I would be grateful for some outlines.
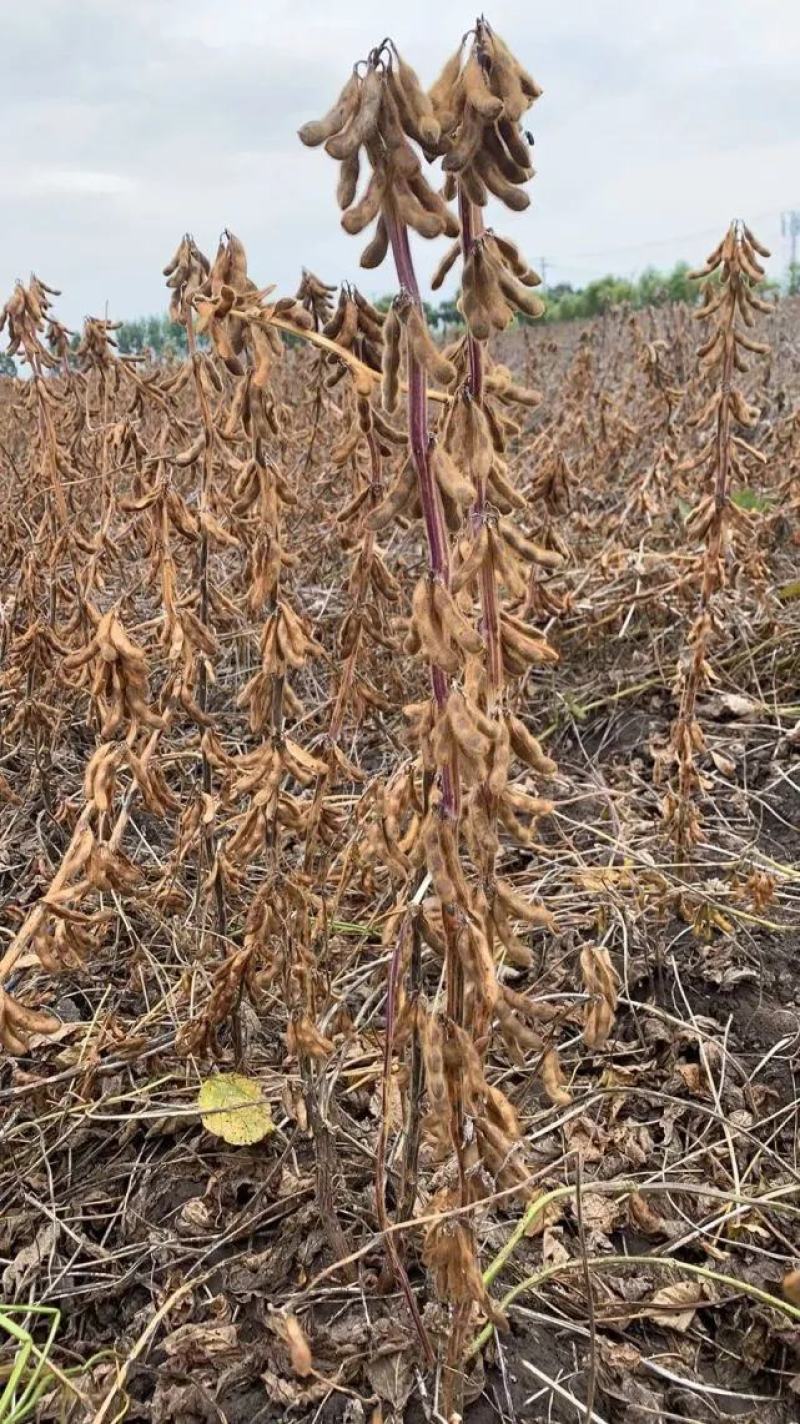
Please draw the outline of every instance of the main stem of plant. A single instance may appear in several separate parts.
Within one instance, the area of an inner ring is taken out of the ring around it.
[[[441,504],[429,461],[430,438],[428,420],[426,373],[409,349],[408,356],[408,396],[407,407],[410,450],[416,473],[428,548],[429,576],[440,581],[448,588],[450,575],[446,529]],[[398,219],[391,206],[387,203],[384,212],[401,292],[406,294],[421,311],[422,304],[412,258],[406,225]],[[442,816],[453,820],[458,818],[458,788],[451,767],[442,769]],[[431,672],[434,697],[440,712],[446,704],[448,695],[447,676],[443,669],[433,665]]]
[[[502,690],[503,674],[496,582],[490,562],[486,561],[482,569],[480,585],[482,616],[482,630],[486,645],[487,695],[490,712],[497,703]],[[458,198],[462,252],[464,260],[468,258],[476,240],[480,235],[483,225],[481,212],[472,202],[459,183]],[[484,369],[482,345],[467,328],[468,376],[467,390],[470,399],[481,407],[484,397]],[[472,530],[477,534],[486,519],[486,480],[480,477],[476,484],[476,499],[471,511]]]
[[[486,559],[482,567],[480,577],[481,627],[486,649],[486,688],[487,710],[490,716],[496,712],[502,692],[503,673],[496,580],[491,559]],[[448,1347],[447,1372],[445,1382],[448,1405],[460,1413],[463,1402],[463,1374],[462,1363],[472,1304],[467,1301],[458,1305],[455,1310]],[[458,189],[458,206],[461,235],[462,259],[466,261],[483,228],[482,212],[472,202],[459,182]],[[465,397],[482,408],[484,396],[484,354],[482,345],[467,327],[467,347],[468,371]],[[476,497],[470,513],[470,522],[474,538],[478,535],[487,518],[485,477],[476,478]],[[490,824],[496,819],[496,799],[485,784],[482,792]]]
[[[731,391],[734,373],[735,353],[735,300],[731,300],[729,320],[723,333],[725,342],[721,380],[721,399],[717,415],[713,520],[707,532],[700,600],[700,616],[704,621],[693,651],[692,661],[683,692],[677,724],[688,738],[695,715],[695,710],[709,648],[711,630],[709,620],[712,599],[719,586],[730,477]],[[691,764],[683,758],[679,772],[679,806],[676,838],[677,862],[685,874],[688,869],[688,837],[687,832],[692,790],[690,779]]]
[[[212,476],[213,444],[213,421],[202,379],[196,341],[191,303],[187,301],[185,313],[187,341],[204,438],[199,506],[201,517],[198,554],[198,579],[200,598],[200,621],[206,626],[209,613],[208,565],[208,533],[203,517],[207,511],[208,494]],[[206,826],[201,833],[201,850],[207,873],[211,870],[216,857],[215,835],[212,826]],[[218,930],[221,935],[225,933],[226,913],[222,878],[217,874],[215,881],[217,908]],[[208,684],[206,663],[203,658],[200,663],[198,673],[198,704],[204,713],[206,709]],[[203,793],[209,797],[213,788],[211,768],[204,747],[201,751],[201,784]],[[202,883],[202,873],[198,864],[198,900]]]
[[[449,587],[450,575],[447,533],[442,506],[429,458],[431,443],[428,421],[428,402],[426,372],[408,347],[407,356],[409,446],[417,477],[419,495],[428,546],[429,576]],[[464,978],[457,945],[458,929],[454,906],[442,904],[441,908],[446,948],[447,1010],[449,1020],[459,1026],[464,1026]],[[422,304],[410,249],[407,227],[398,218],[389,200],[384,206],[384,215],[401,290],[422,312]],[[445,1376],[445,1400],[448,1413],[459,1411],[463,1391],[460,1364],[465,1321],[463,1306],[456,1305],[448,1341]],[[467,1203],[468,1191],[463,1156],[465,1137],[463,1102],[459,1083],[457,1091],[450,1093],[451,1134],[458,1164],[461,1203]],[[461,807],[457,759],[442,768],[440,816],[456,828]],[[449,691],[447,673],[434,664],[431,669],[433,694],[439,713],[445,709]]]

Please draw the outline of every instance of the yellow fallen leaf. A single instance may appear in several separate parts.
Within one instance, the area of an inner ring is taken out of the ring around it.
[[[207,1131],[234,1145],[250,1145],[256,1143],[275,1130],[269,1106],[261,1101],[263,1089],[257,1081],[240,1074],[221,1073],[203,1081],[198,1094],[197,1102],[202,1114],[202,1124]]]

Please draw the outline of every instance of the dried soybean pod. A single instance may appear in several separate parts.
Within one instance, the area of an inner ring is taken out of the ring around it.
[[[395,63],[393,73],[399,87],[415,119],[421,138],[425,144],[436,144],[440,136],[440,125],[435,116],[433,103],[429,95],[425,92],[413,67],[405,61],[395,47],[394,51]]]
[[[503,518],[499,526],[504,538],[518,554],[528,562],[532,562],[553,569],[560,568],[564,562],[563,556],[557,551],[544,548],[527,539],[520,529],[509,519]]]
[[[396,174],[404,174],[420,167],[418,156],[406,140],[407,130],[404,126],[405,110],[402,95],[398,89],[393,71],[387,70],[384,76],[380,117],[380,136],[378,145],[368,144],[368,151],[373,167],[377,166],[380,149],[389,151],[391,155],[391,162]]]
[[[760,282],[765,274],[765,270],[758,261],[754,251],[749,252],[747,243],[741,243],[739,251],[739,263],[746,274],[754,284]],[[741,315],[745,317],[745,310],[741,308]]]
[[[533,174],[532,168],[528,164],[523,165],[519,164],[508,151],[500,139],[496,127],[487,131],[484,142],[484,148],[487,155],[492,161],[504,178],[513,183],[518,184],[529,181]]]
[[[451,588],[454,593],[458,592],[474,578],[478,575],[484,563],[488,549],[488,526],[483,525],[475,540],[469,553],[461,565],[454,570],[451,581]]]
[[[460,182],[463,190],[470,202],[480,207],[486,206],[489,198],[489,192],[478,172],[474,164],[468,164],[462,171],[460,175]]]
[[[492,122],[499,118],[503,111],[503,100],[491,92],[483,69],[474,52],[469,58],[461,74],[461,80],[467,105],[476,111],[485,122]]]
[[[376,532],[383,530],[403,511],[416,490],[416,476],[413,466],[409,461],[384,499],[366,515],[364,522],[366,528]]]
[[[491,330],[487,312],[478,288],[473,260],[474,254],[471,254],[464,266],[462,278],[462,291],[460,305],[471,334],[479,341],[488,341]]]
[[[474,156],[474,166],[489,191],[513,211],[524,211],[530,204],[529,194],[504,177],[489,155],[481,151]]]
[[[28,1051],[27,1035],[32,1034],[50,1035],[60,1027],[60,1020],[51,1015],[25,1007],[0,989],[0,1009],[2,1013],[0,1020],[1,1037],[9,1052],[22,1056]]]
[[[369,69],[361,84],[357,110],[345,129],[329,139],[326,144],[326,152],[333,158],[344,160],[357,150],[371,138],[377,126],[382,96],[382,78],[377,70]]]
[[[546,908],[531,901],[525,896],[516,891],[510,883],[503,879],[498,879],[495,888],[498,897],[508,913],[538,927],[551,929],[555,928],[555,918]]]
[[[372,412],[374,425],[382,438],[395,445],[405,446],[407,442],[407,436],[405,431],[399,430],[386,419],[379,407],[375,407]]]
[[[516,245],[510,239],[494,234],[491,241],[513,272],[524,285],[533,287],[541,284],[541,277],[529,267]]]
[[[444,627],[437,602],[437,591],[443,586],[423,575],[416,585],[412,599],[412,611],[411,628],[430,662],[441,667],[449,673],[454,674],[459,671],[460,661],[458,655],[450,645],[449,636],[450,630]]]
[[[449,695],[444,719],[449,723],[453,738],[467,755],[474,759],[481,760],[485,755],[490,745],[489,741],[477,727],[463,695],[458,689],[452,689]]]
[[[771,255],[770,250],[765,247],[755,236],[750,228],[745,224],[743,227],[744,234],[747,240],[750,244],[760,256],[767,258]]]
[[[549,1098],[554,1105],[560,1107],[566,1107],[572,1104],[572,1096],[566,1087],[566,1081],[561,1066],[557,1051],[551,1048],[543,1057],[541,1067],[542,1083]]]
[[[507,50],[503,53],[504,47],[493,45],[491,68],[491,88],[501,97],[504,117],[510,122],[518,122],[530,105],[530,101],[523,90],[516,64],[510,62],[510,56]]]
[[[530,968],[533,963],[533,954],[529,945],[516,935],[511,926],[502,904],[495,901],[491,913],[492,924],[507,953],[506,957],[511,964],[518,968]]]
[[[306,122],[297,133],[301,140],[306,146],[315,147],[339,132],[347,123],[355,112],[359,96],[359,80],[354,72],[342,90],[336,102],[329,111],[321,120]]]
[[[513,123],[507,119],[503,118],[497,123],[497,130],[499,137],[513,161],[526,170],[530,168],[530,151],[517,123]]]
[[[348,503],[336,516],[337,523],[347,523],[361,509],[368,499],[372,489],[369,485],[365,485]]]
[[[236,235],[226,229],[228,249],[228,275],[227,282],[233,289],[235,293],[240,294],[246,290],[248,281],[246,251],[242,242]]]
[[[505,724],[501,722],[498,726],[497,734],[492,752],[491,767],[487,783],[487,789],[491,797],[499,797],[503,792],[507,784],[510,761],[510,743],[508,734]]]
[[[396,144],[399,150],[405,134],[422,147],[427,146],[428,142],[423,138],[415,111],[409,97],[398,80],[397,66],[393,64],[387,74],[387,93],[384,97],[384,110],[391,108],[386,99],[391,98],[392,118],[388,124],[389,131],[386,137],[390,148]],[[438,122],[436,128],[438,134]]]
[[[337,340],[342,326],[347,300],[345,289],[341,287],[337,305],[332,315],[322,328],[322,334],[331,340]]]
[[[450,874],[446,857],[443,851],[439,832],[440,826],[436,818],[429,816],[423,837],[427,866],[440,904],[444,906],[452,904],[456,897],[456,887]]]
[[[171,276],[182,262],[185,245],[189,239],[184,238],[178,246],[170,260],[162,269],[162,274],[166,277]],[[166,286],[171,286],[171,283],[167,283]]]
[[[445,221],[440,214],[432,212],[425,208],[406,183],[398,183],[395,188],[393,197],[399,218],[421,236],[430,239],[440,236],[445,230]]]
[[[502,265],[498,264],[498,279],[501,290],[514,307],[522,311],[532,318],[537,318],[541,316],[545,309],[544,303],[538,295],[522,283]]]
[[[435,149],[439,142],[441,130],[429,98],[420,87],[416,74],[404,61],[400,61],[400,66],[394,65],[388,74],[388,82],[397,108],[401,129],[425,151],[429,154]],[[412,75],[417,94],[421,97],[422,103],[418,105],[409,86],[402,81],[399,68]],[[427,105],[427,112],[420,111]]]
[[[453,173],[445,173],[441,190],[442,196],[448,204],[456,200],[458,189],[457,176]]]
[[[558,661],[558,654],[543,637],[532,636],[523,625],[519,625],[509,614],[502,614],[501,619],[501,635],[504,643],[524,662],[535,664],[553,663]]]
[[[202,431],[195,439],[190,446],[173,456],[173,463],[179,467],[187,467],[196,461],[202,453],[205,446],[205,436]]]
[[[527,107],[540,97],[543,91],[538,84],[519,62],[505,42],[495,31],[492,35],[492,42],[495,58],[508,64],[517,77],[524,93],[530,102]]]
[[[461,45],[445,64],[440,74],[428,92],[435,114],[444,133],[449,133],[457,121],[458,113],[458,94],[461,66]]]
[[[514,309],[505,298],[501,290],[496,274],[492,270],[487,281],[488,303],[487,314],[494,329],[498,331],[504,331],[514,319]]]
[[[475,337],[480,340],[488,339],[492,325],[496,324],[492,315],[500,296],[496,280],[487,258],[487,251],[484,242],[476,242],[463,268],[462,281],[462,295],[465,316]],[[513,315],[509,310],[509,321]]]
[[[472,399],[462,401],[461,408],[464,424],[464,447],[470,474],[480,480],[488,478],[492,468],[493,458],[491,435],[483,409]]]
[[[444,446],[436,446],[431,457],[435,476],[440,489],[459,506],[466,506],[472,503],[476,496],[475,487],[464,474],[460,471]]]
[[[338,338],[339,344],[347,350],[351,349],[356,336],[358,320],[358,311],[352,299],[348,296],[345,301],[342,321]]]
[[[472,107],[468,106],[465,110],[465,114],[458,139],[442,161],[442,170],[448,174],[456,174],[461,172],[477,153],[483,136],[483,124],[480,117]]]
[[[434,272],[430,283],[432,290],[438,290],[441,286],[461,253],[460,242],[456,241],[447,251]]]
[[[358,308],[364,317],[368,318],[374,325],[378,338],[380,338],[381,331],[385,318],[385,313],[378,310],[359,290],[354,288],[353,291],[353,297]]]
[[[341,210],[348,209],[353,203],[357,189],[360,170],[360,160],[359,153],[357,150],[341,163],[336,195],[338,204]]]
[[[460,229],[458,221],[441,195],[429,185],[421,173],[415,173],[408,176],[408,186],[423,208],[431,214],[440,218],[443,225],[442,230],[447,237],[458,238]]]
[[[410,349],[416,359],[434,379],[446,386],[455,379],[455,368],[441,353],[433,341],[420,310],[413,306],[409,313],[406,324]]]
[[[458,608],[450,593],[437,579],[432,586],[432,600],[437,620],[448,637],[453,639],[466,653],[480,653],[483,648],[483,641],[479,632],[467,620]]]
[[[697,279],[701,277],[709,275],[719,264],[722,258],[725,239],[722,240],[708,256],[703,268],[690,271],[687,275],[690,279]],[[695,315],[700,317],[703,313],[699,311]]]
[[[458,899],[463,908],[469,904],[469,894],[457,848],[455,831],[453,825],[444,821],[439,821],[438,826],[439,841],[446,863],[449,874],[456,888]]]
[[[513,714],[507,712],[506,717],[512,748],[517,756],[539,774],[546,776],[553,776],[557,770],[557,764],[545,754],[537,738],[533,736],[523,722]]]
[[[382,357],[382,400],[384,408],[390,415],[397,409],[399,397],[399,376],[401,352],[401,323],[394,303],[390,308],[383,326],[384,343]]]
[[[464,520],[464,511],[463,507],[454,502],[450,496],[440,488],[440,493],[443,513],[448,532],[455,535],[462,527]]]
[[[447,1091],[444,1071],[443,1038],[440,1020],[437,1015],[425,1010],[420,1002],[418,1010],[418,1023],[426,1081],[432,1111],[447,1112]]]
[[[476,726],[490,741],[494,741],[502,734],[498,721],[484,713],[472,697],[465,693],[465,700]]]
[[[383,216],[380,216],[376,227],[375,233],[360,257],[360,267],[367,269],[377,268],[384,260],[388,252],[389,240],[388,231]]]
[[[379,215],[384,192],[384,179],[382,174],[375,172],[371,177],[366,190],[359,202],[350,207],[343,213],[341,221],[343,227],[348,234],[355,235],[359,233]]]

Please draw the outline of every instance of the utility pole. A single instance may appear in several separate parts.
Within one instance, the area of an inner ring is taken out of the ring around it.
[[[782,236],[790,238],[790,268],[789,288],[791,293],[800,286],[800,274],[797,267],[797,245],[800,234],[800,211],[794,210],[786,210],[781,215],[781,228]]]

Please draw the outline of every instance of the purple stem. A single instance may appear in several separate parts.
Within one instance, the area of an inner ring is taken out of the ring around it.
[[[429,460],[431,439],[428,426],[427,384],[425,370],[408,351],[408,423],[411,452],[417,476],[420,499],[428,546],[430,574],[448,587],[450,578],[448,544],[442,508]],[[407,228],[387,203],[382,214],[388,230],[399,283],[402,291],[421,309],[422,305],[410,248]],[[450,767],[443,767],[442,772],[442,812],[448,818],[455,819],[457,812],[456,788]],[[449,690],[447,676],[443,668],[433,665],[431,669],[433,692],[438,707],[442,709],[446,704]]]
[[[499,614],[494,570],[484,565],[481,575],[482,629],[487,649],[487,667],[490,693],[493,700],[499,696],[503,680],[503,669],[499,630]],[[462,253],[465,261],[468,257],[482,227],[482,217],[459,183],[458,198]],[[478,405],[482,405],[484,392],[484,367],[482,346],[467,328],[467,345],[469,369],[468,387],[471,399]],[[471,511],[471,524],[476,534],[486,519],[486,484],[484,480],[478,480],[475,501]]]
[[[464,260],[469,256],[476,238],[475,225],[475,211],[472,203],[465,193],[460,183],[458,189],[458,201],[461,230],[461,243]],[[483,396],[483,371],[482,348],[468,329],[467,339],[469,366],[469,387],[471,396],[477,403],[481,403]]]

